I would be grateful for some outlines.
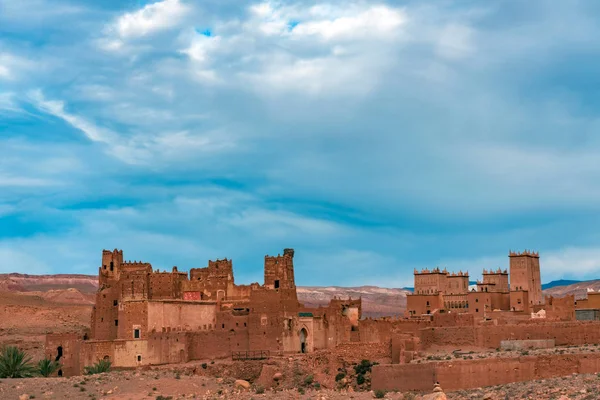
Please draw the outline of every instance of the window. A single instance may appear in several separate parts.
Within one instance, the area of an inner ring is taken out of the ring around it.
[[[115,320],[115,326],[118,326],[118,320]]]
[[[429,301],[427,301],[426,304],[428,307],[430,305]]]
[[[140,329],[134,329],[134,337],[135,339],[139,339],[140,337]]]
[[[245,321],[244,324],[245,328],[247,325],[247,323]]]
[[[274,287],[275,289],[279,288],[279,280],[275,280],[274,283]]]
[[[113,306],[117,306],[118,304],[118,300],[114,300],[113,302]]]
[[[478,302],[478,298],[477,297],[475,301]]]
[[[477,313],[480,311],[476,308],[475,312],[476,310],[476,314]]]
[[[103,269],[106,269],[108,267],[105,265],[103,265]]]
[[[137,355],[137,361],[140,362],[142,361],[142,356],[141,355]]]
[[[224,329],[225,328],[225,324],[222,324],[222,328]]]
[[[101,319],[101,322],[103,322],[103,316]]]
[[[113,271],[114,269],[114,263],[112,260],[110,263],[110,271]]]

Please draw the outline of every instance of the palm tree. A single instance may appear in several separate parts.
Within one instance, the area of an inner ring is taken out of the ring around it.
[[[47,377],[51,375],[57,370],[61,367],[60,363],[50,359],[43,359],[38,362],[38,370],[39,374],[45,377]]]
[[[23,351],[14,346],[8,346],[3,348],[0,354],[0,378],[23,378],[32,376],[36,369],[31,365],[31,358]]]

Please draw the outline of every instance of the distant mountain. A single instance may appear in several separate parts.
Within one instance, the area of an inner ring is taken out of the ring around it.
[[[580,283],[583,281],[575,280],[566,280],[560,279],[562,280],[558,280],[552,281],[548,283],[542,284],[542,290],[545,290],[550,289],[555,287],[572,285],[575,284]]]
[[[544,290],[544,295],[551,295],[557,297],[563,297],[567,295],[575,295],[576,299],[587,298],[587,290],[590,289],[597,291],[600,291],[600,280],[590,280],[588,281],[580,281],[569,285],[563,286],[557,286]]]

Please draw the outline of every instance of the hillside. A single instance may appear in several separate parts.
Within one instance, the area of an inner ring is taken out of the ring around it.
[[[589,281],[581,281],[571,284],[564,286],[556,286],[549,289],[543,291],[543,293],[547,295],[551,295],[557,297],[561,297],[573,294],[576,299],[584,298],[587,296],[586,293],[588,288],[596,291],[600,290],[600,280],[591,280]]]

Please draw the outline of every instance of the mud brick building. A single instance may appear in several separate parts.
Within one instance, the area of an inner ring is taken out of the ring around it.
[[[542,295],[540,272],[539,253],[527,251],[521,253],[510,251],[509,256],[510,284],[509,283],[509,272],[505,269],[489,270],[483,269],[483,281],[477,281],[476,288],[469,289],[469,277],[468,272],[449,273],[446,269],[442,270],[438,268],[431,270],[414,271],[414,293],[407,296],[407,316],[414,316],[431,314],[436,311],[447,312],[469,313],[485,318],[495,311],[505,311],[520,312],[526,314],[539,311],[544,302]]]
[[[115,367],[133,367],[143,365],[186,362],[190,360],[222,358],[249,352],[262,352],[266,354],[278,354],[307,352],[335,347],[338,343],[360,341],[358,325],[361,315],[361,300],[332,299],[328,307],[307,308],[298,302],[294,277],[294,249],[285,249],[282,255],[264,257],[264,284],[235,285],[232,260],[209,261],[207,267],[191,269],[189,273],[181,272],[175,267],[169,272],[154,271],[150,263],[124,261],[122,249],[113,251],[103,250],[99,273],[99,286],[91,320],[91,331],[81,334],[48,334],[46,341],[46,355],[63,363],[60,375],[75,375],[81,373],[84,367],[95,363],[101,359],[109,359]]]

